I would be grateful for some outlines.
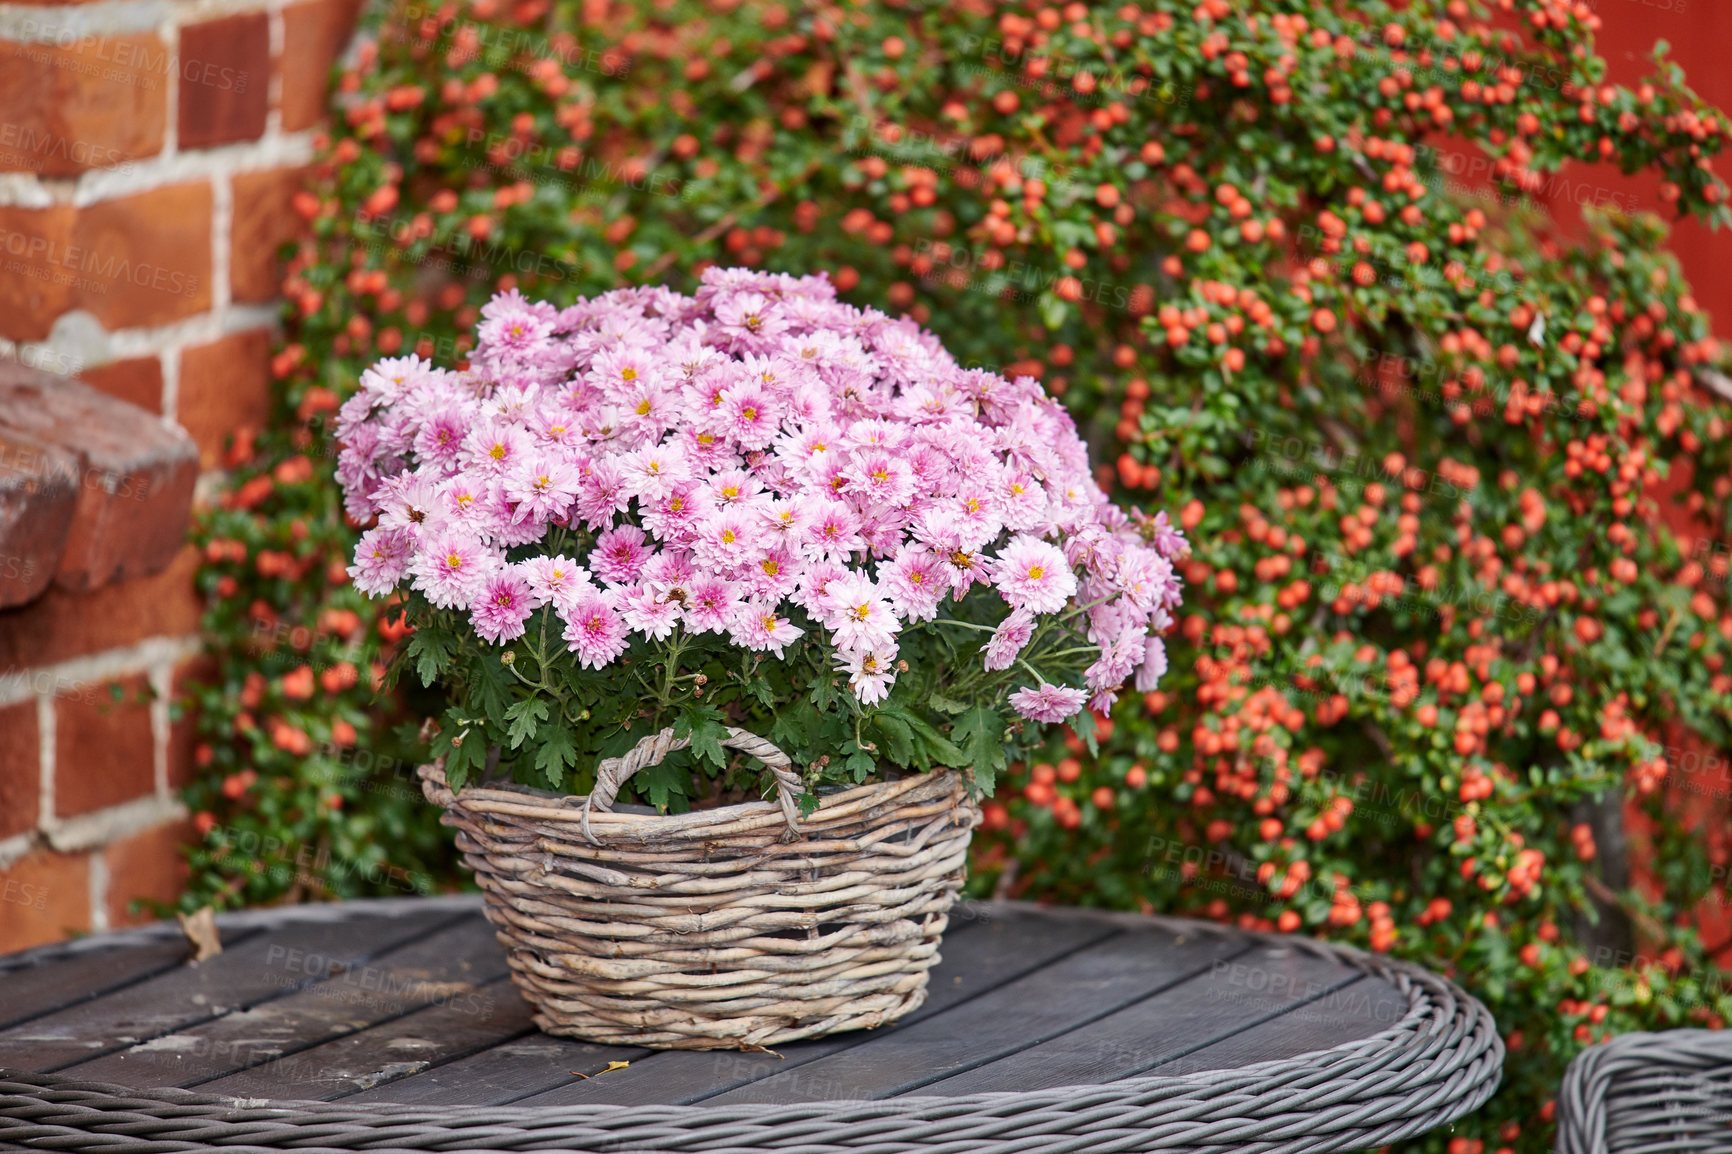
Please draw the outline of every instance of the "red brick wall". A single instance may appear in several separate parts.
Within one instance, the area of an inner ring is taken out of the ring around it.
[[[197,6],[118,0],[89,5],[49,1],[0,4],[0,358],[72,376],[187,429],[196,443],[206,489],[228,436],[268,414],[268,360],[279,276],[275,251],[296,219],[287,206],[323,112],[326,76],[352,30],[357,0],[218,0]],[[196,654],[200,604],[190,581],[197,559],[189,546],[152,575],[129,574],[96,588],[60,579],[30,601],[0,610],[0,951],[138,920],[128,907],[135,897],[172,898],[180,884],[175,847],[186,826],[177,791],[187,771],[190,743],[171,706]],[[118,541],[112,524],[96,536]]]

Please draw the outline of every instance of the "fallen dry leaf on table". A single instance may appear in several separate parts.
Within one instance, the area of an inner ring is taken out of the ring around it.
[[[195,964],[202,962],[221,953],[223,948],[214,922],[214,909],[207,905],[191,915],[177,914],[177,918],[187,938],[194,948],[194,954],[190,961]]]

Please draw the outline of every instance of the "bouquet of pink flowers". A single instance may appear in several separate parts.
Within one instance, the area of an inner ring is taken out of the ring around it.
[[[756,783],[730,774],[720,738],[729,724],[767,736],[803,767],[809,801],[819,783],[859,782],[882,767],[967,767],[984,793],[1007,760],[1041,739],[1040,725],[1070,719],[1084,734],[1128,679],[1147,692],[1167,668],[1162,638],[1182,593],[1173,562],[1189,547],[1165,516],[1121,512],[1097,486],[1072,420],[1033,380],[962,368],[916,323],[839,302],[828,279],[711,269],[693,298],[662,288],[620,289],[563,309],[506,292],[484,308],[470,368],[449,372],[410,356],[377,363],[340,411],[340,477],[350,515],[367,524],[350,575],[371,596],[397,595],[413,629],[402,659],[453,694],[436,745],[454,789],[482,765],[531,785],[585,791],[598,758],[617,755],[662,725],[691,740],[691,749],[632,781],[650,804],[681,809],[705,792],[703,762],[715,797]]]

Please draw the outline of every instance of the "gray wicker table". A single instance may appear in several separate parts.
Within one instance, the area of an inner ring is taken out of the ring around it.
[[[1304,940],[1247,934],[1207,923],[993,903],[957,908],[926,1005],[895,1025],[757,1052],[659,1052],[585,1044],[536,1033],[476,898],[390,900],[245,912],[219,919],[225,952],[193,967],[177,926],[114,933],[0,958],[0,1148],[156,1153],[183,1150],[565,1150],[617,1154],[685,1151],[811,1154],[987,1154],[1138,1151],[1316,1152],[1372,1148],[1437,1127],[1479,1106],[1497,1087],[1504,1050],[1487,1010],[1449,983],[1421,969]]]

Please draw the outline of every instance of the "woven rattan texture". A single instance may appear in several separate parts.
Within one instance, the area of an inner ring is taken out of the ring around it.
[[[1504,1051],[1494,1023],[1484,1006],[1418,967],[1341,950],[1342,961],[1386,978],[1408,997],[1403,1019],[1368,1039],[1300,1057],[1180,1076],[1138,1076],[1106,1084],[941,1098],[919,1097],[787,1105],[427,1108],[243,1101],[175,1090],[143,1092],[13,1071],[0,1072],[0,1143],[44,1149],[156,1154],[221,1146],[225,1150],[583,1151],[598,1154],[1060,1154],[1178,1151],[1194,1154],[1312,1154],[1373,1148],[1430,1130],[1480,1106],[1498,1085]]]
[[[1732,1154],[1732,1031],[1679,1030],[1666,1032],[1625,1034],[1581,1052],[1569,1066],[1558,1100],[1558,1154],[1674,1154],[1685,1151],[1702,1154]]]
[[[424,791],[438,804],[486,898],[486,915],[498,927],[516,983],[536,1010],[535,1023],[544,1031],[594,1042],[678,1049],[725,1049],[781,1043],[888,1023],[922,1005],[949,911],[965,876],[967,847],[980,814],[957,773],[947,771],[854,788],[826,797],[815,814],[798,819],[785,756],[762,739],[734,730],[727,743],[765,760],[777,774],[780,799],[672,816],[609,811],[621,781],[685,743],[663,730],[625,757],[602,765],[595,801],[470,786],[454,796],[436,765],[421,768]]]

